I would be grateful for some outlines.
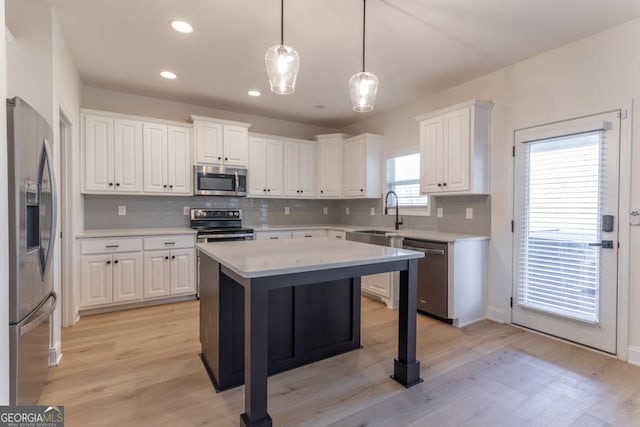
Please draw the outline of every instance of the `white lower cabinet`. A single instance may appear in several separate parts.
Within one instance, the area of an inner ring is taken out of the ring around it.
[[[188,235],[170,235],[129,238],[92,238],[82,239],[80,245],[80,308],[87,309],[117,305],[167,297],[196,294],[195,234]]]
[[[327,237],[331,239],[346,240],[346,233],[345,231],[337,230],[328,230],[327,233]]]
[[[365,291],[376,295],[384,299],[387,299],[391,298],[391,273],[382,273],[378,274],[366,276],[362,276],[361,281],[361,288]]]
[[[153,298],[181,294],[195,293],[196,289],[195,276],[195,249],[178,249],[174,250],[152,251],[145,252],[145,259],[144,298]]]
[[[88,307],[104,305],[114,303],[138,301],[142,299],[142,253],[118,253],[113,254],[85,255],[81,257],[81,279],[82,283],[81,294],[81,307]]]

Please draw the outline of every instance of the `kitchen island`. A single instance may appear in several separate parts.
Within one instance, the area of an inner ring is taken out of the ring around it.
[[[204,243],[196,245],[201,254],[200,269],[200,337],[202,348],[202,359],[215,387],[222,390],[245,383],[245,411],[240,417],[241,425],[268,426],[272,423],[267,411],[267,376],[360,347],[360,276],[400,270],[400,297],[398,339],[398,357],[394,359],[392,378],[408,388],[420,382],[420,365],[416,358],[416,319],[417,259],[424,256],[419,252],[360,243],[319,238],[307,240],[277,240]]]

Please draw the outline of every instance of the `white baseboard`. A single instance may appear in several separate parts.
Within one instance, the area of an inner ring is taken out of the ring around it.
[[[54,347],[50,348],[49,353],[49,367],[54,367],[58,366],[62,357],[61,348],[61,344],[59,341]]]
[[[487,309],[486,314],[486,318],[495,322],[502,323],[508,323],[505,319],[505,310],[498,308],[489,306]]]
[[[632,346],[630,346],[628,350],[628,363],[638,366],[640,366],[640,347]]]

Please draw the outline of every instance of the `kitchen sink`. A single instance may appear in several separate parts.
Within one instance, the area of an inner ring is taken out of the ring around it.
[[[386,235],[387,233],[386,231],[376,230],[363,230],[359,231],[350,231],[346,233],[346,240],[377,245],[384,246],[388,246],[388,239]]]
[[[379,230],[358,230],[354,232],[361,233],[378,235],[386,235],[387,233],[387,231]]]

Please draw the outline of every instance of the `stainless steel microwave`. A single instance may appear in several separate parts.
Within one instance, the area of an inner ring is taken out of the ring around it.
[[[247,170],[242,168],[232,168],[221,166],[214,166],[194,165],[194,195],[232,196],[246,196]]]

